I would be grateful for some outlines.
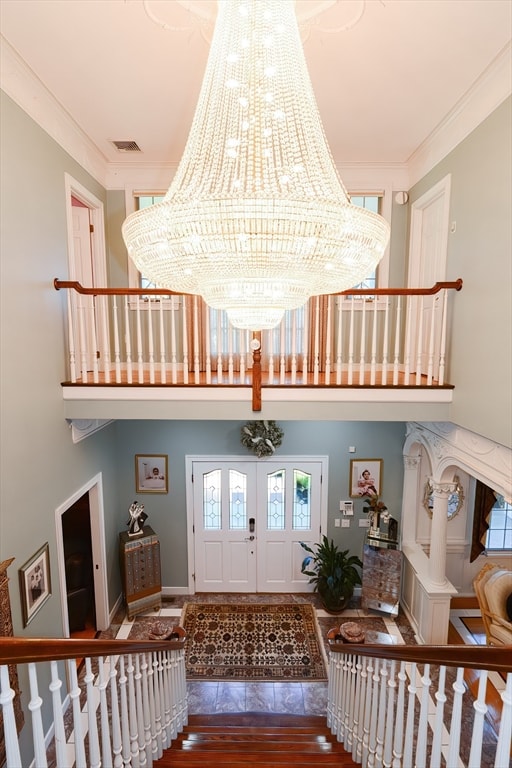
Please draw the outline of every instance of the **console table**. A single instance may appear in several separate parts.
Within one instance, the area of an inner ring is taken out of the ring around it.
[[[402,552],[397,549],[397,542],[386,538],[368,536],[363,549],[362,598],[361,603],[364,610],[373,609],[394,615],[398,615],[400,595],[402,562]]]
[[[132,619],[138,614],[153,609],[161,609],[161,572],[159,540],[151,527],[143,527],[142,535],[134,536],[129,536],[128,532],[119,533],[120,543],[120,561],[123,589],[128,619]]]

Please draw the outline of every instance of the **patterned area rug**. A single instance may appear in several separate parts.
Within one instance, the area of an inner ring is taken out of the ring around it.
[[[208,604],[186,603],[183,609],[181,624],[187,632],[186,655],[187,680],[255,680],[260,681],[323,680],[327,679],[324,653],[314,609],[310,604],[283,604],[279,605],[263,604]]]

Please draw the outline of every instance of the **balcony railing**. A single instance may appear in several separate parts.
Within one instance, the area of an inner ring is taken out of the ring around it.
[[[201,298],[158,289],[83,288],[78,282],[55,279],[56,290],[67,289],[67,385],[193,386],[253,386],[253,410],[261,409],[261,387],[428,387],[447,388],[447,353],[450,337],[451,296],[462,288],[462,280],[437,283],[432,288],[355,290],[311,299],[306,308],[287,313],[279,328],[259,333],[237,330],[228,325],[220,312],[211,314]]]

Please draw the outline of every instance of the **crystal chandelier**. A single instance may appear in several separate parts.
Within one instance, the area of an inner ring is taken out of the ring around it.
[[[219,0],[218,15],[202,87],[184,154],[167,194],[161,202],[127,216],[122,229],[128,252],[140,272],[158,286],[180,292],[201,295],[211,308],[226,310],[232,326],[259,331],[277,326],[285,311],[302,306],[310,296],[339,292],[351,288],[372,273],[383,254],[389,238],[389,226],[381,216],[352,205],[335,166],[327,144],[306,65],[293,0]]]

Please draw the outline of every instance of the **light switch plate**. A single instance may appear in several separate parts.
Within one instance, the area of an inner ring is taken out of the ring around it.
[[[340,527],[340,518],[335,518],[335,519],[334,523],[335,527]]]
[[[351,523],[350,519],[346,518],[343,518],[341,522],[341,527],[344,528],[349,528]]]
[[[365,528],[369,528],[370,526],[370,521],[369,519],[361,518],[363,519],[359,519],[358,523],[359,527]]]

